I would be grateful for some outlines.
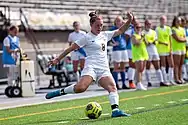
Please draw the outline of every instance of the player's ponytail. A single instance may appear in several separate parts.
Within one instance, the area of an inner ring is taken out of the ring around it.
[[[102,18],[98,16],[97,11],[93,12],[91,12],[89,13],[90,19],[90,25],[92,25],[96,20],[100,20]]]

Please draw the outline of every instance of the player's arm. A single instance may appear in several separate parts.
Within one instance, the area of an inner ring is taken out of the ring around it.
[[[122,26],[117,30],[115,32],[113,36],[114,37],[118,36],[124,33],[129,27],[133,19],[133,14],[129,12],[127,14],[128,20],[122,25],[124,26]]]
[[[141,39],[139,40],[138,41],[134,35],[133,35],[131,39],[132,39],[132,44],[135,45],[139,45],[141,41]]]
[[[183,37],[181,37],[177,36],[174,30],[172,30],[172,37],[177,41],[182,42],[186,42],[186,40],[185,36]]]
[[[9,39],[5,39],[3,42],[4,46],[6,47],[6,51],[10,54],[12,53],[19,52],[19,50],[17,49],[14,50],[10,49],[10,43]]]

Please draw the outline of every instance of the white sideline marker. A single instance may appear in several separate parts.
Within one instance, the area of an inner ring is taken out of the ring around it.
[[[88,117],[83,117],[85,118],[79,118],[82,120],[88,119]]]
[[[134,109],[140,110],[138,109],[144,109],[146,107],[138,107]]]
[[[62,121],[60,122],[57,123],[64,124],[70,122],[68,121]]]
[[[186,102],[184,101],[188,101],[188,99],[181,99],[181,101]]]
[[[172,104],[177,102],[175,101],[170,101],[166,103]]]
[[[109,113],[105,113],[100,115],[105,116],[111,115]]]

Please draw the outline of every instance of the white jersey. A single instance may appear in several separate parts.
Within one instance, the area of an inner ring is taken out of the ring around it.
[[[107,42],[112,39],[113,35],[114,35],[115,31],[102,31],[101,33],[97,35],[97,36],[90,32],[85,35],[84,37],[79,40],[75,42],[79,47],[83,47],[85,51],[87,56],[85,60],[85,67],[83,68],[90,68],[101,69],[105,69],[109,70],[109,65],[107,55]]]
[[[149,55],[158,55],[158,52],[156,46],[153,44],[151,44],[147,46],[147,51]],[[151,30],[147,31],[144,30],[143,33],[146,34],[151,34],[152,33]],[[155,40],[157,40],[157,34],[154,36],[156,36]]]
[[[68,38],[68,42],[74,42],[78,40],[83,37],[86,33],[87,32],[81,31],[77,32],[73,31],[75,32],[70,33]]]

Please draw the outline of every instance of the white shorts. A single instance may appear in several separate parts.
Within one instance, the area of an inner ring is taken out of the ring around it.
[[[71,60],[76,60],[85,59],[85,56],[81,54],[81,53],[77,51],[73,51],[72,53],[71,51]]]
[[[171,54],[169,53],[163,53],[159,54],[159,56],[169,56]]]
[[[131,59],[132,59],[132,50],[127,50],[128,54],[128,58]]]
[[[171,53],[174,55],[185,55],[187,53],[184,51],[176,51]]]
[[[149,55],[149,59],[147,60],[152,61],[156,61],[160,60],[159,55],[157,54],[153,55]]]
[[[108,76],[112,77],[113,80],[112,73],[111,75],[110,69],[99,69],[88,67],[86,67],[82,70],[81,75],[82,76],[83,76],[87,75],[92,77],[94,81],[96,81],[97,84],[101,78],[104,77]]]
[[[113,51],[112,54],[112,61],[115,62],[128,62],[129,61],[128,56],[127,50],[121,50],[119,51]]]

